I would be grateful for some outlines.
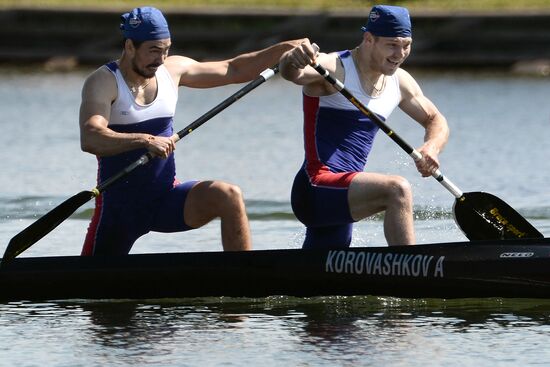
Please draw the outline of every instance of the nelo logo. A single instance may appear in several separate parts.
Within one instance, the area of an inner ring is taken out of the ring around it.
[[[500,258],[528,258],[534,256],[534,253],[532,252],[508,252],[500,254]]]

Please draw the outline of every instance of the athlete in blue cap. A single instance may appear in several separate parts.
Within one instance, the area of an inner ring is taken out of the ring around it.
[[[348,247],[351,242],[353,222],[384,211],[384,231],[388,245],[405,245],[415,243],[412,210],[412,196],[410,184],[402,177],[363,171],[366,164],[378,127],[326,81],[319,73],[309,66],[312,61],[316,60],[345,84],[346,88],[367,107],[385,120],[397,106],[425,128],[424,143],[418,150],[424,158],[416,164],[419,172],[426,177],[439,167],[438,156],[447,141],[449,132],[446,119],[423,93],[414,78],[400,67],[411,51],[412,37],[411,21],[407,9],[401,7],[379,5],[373,7],[369,15],[361,44],[355,49],[332,53],[318,53],[307,40],[284,54],[280,61],[281,73],[283,77],[303,87],[305,161],[294,180],[291,199],[294,213],[307,227],[304,248]]]
[[[194,181],[179,183],[175,178],[173,119],[177,103],[179,86],[205,88],[249,81],[255,78],[265,69],[276,64],[282,54],[304,40],[282,42],[266,49],[241,55],[227,60],[211,62],[198,62],[185,56],[168,56],[171,40],[168,24],[160,10],[150,7],[139,7],[122,16],[121,30],[125,41],[121,58],[99,68],[88,77],[83,87],[80,114],[81,149],[97,156],[99,164],[98,179],[100,183],[116,174],[148,151],[158,157],[134,172],[123,182],[117,183],[97,197],[95,211],[83,246],[82,255],[127,254],[137,238],[151,231],[175,232],[198,228],[216,218],[221,218],[222,243],[225,250],[247,250],[251,248],[250,230],[241,192],[238,186],[219,181]]]

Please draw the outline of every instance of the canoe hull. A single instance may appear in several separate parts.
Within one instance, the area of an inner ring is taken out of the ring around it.
[[[113,257],[52,257],[18,258],[7,264],[0,273],[0,301],[78,299],[145,299],[225,296],[234,297],[259,297],[282,295],[303,297],[341,295],[376,295],[419,298],[510,297],[550,298],[550,239],[465,242],[409,246],[352,248],[345,250],[265,250],[246,252],[219,252],[142,254]]]

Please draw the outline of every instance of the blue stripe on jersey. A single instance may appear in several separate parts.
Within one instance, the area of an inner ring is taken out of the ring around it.
[[[155,158],[147,164],[147,169],[140,170],[139,168],[130,174],[122,184],[114,184],[110,191],[119,189],[132,190],[164,189],[173,185],[175,178],[175,168],[174,155],[172,154],[166,159]],[[99,157],[99,181],[101,182],[116,174],[134,162],[148,151],[145,149],[137,149],[113,156],[103,157]],[[166,117],[164,118],[158,118],[130,125],[110,125],[109,127],[114,131],[123,133],[132,132],[142,132],[157,136],[163,136],[167,137],[173,134],[172,117]]]
[[[324,107],[320,107],[317,116],[316,137],[317,151],[320,161],[327,165],[334,172],[361,172],[364,168],[375,137],[379,129],[372,121],[361,112],[357,110],[344,110]]]

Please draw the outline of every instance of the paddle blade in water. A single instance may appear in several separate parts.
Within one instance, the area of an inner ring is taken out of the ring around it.
[[[464,193],[461,198],[456,199],[453,210],[456,221],[461,229],[468,239],[473,240],[519,239],[520,238],[543,238],[544,236],[514,209],[499,198],[491,194],[482,192],[471,192],[469,193]]]
[[[14,258],[29,247],[38,241],[55,228],[72,214],[81,206],[90,200],[95,195],[90,191],[82,191],[62,203],[40,218],[11,239],[6,249],[2,259],[2,265]]]

